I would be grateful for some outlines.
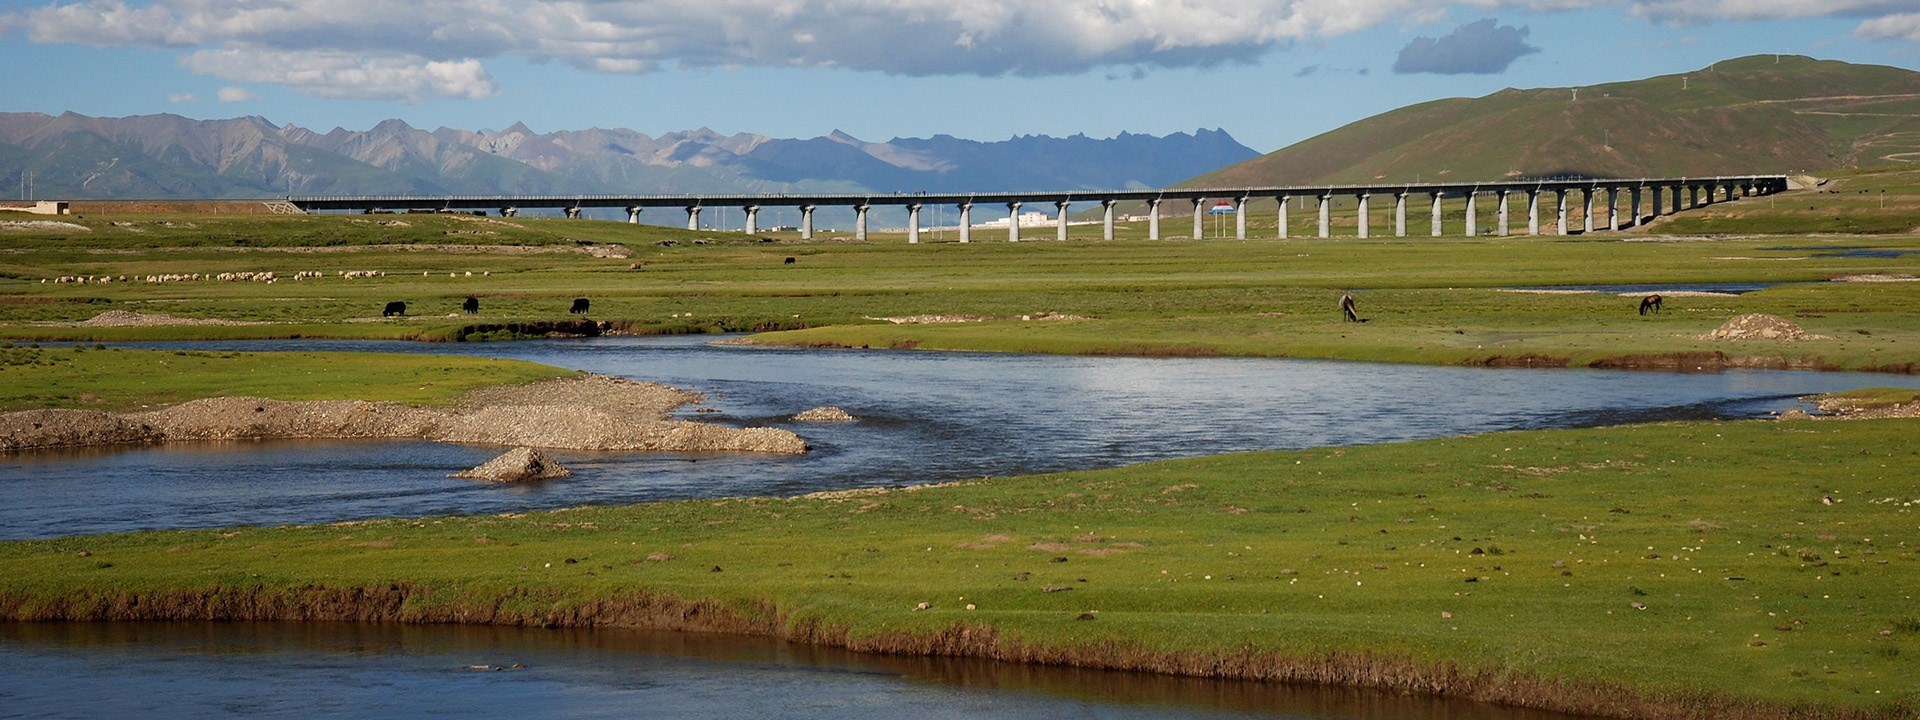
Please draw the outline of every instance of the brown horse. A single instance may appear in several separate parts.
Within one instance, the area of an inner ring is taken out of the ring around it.
[[[1662,307],[1662,297],[1658,294],[1651,294],[1644,297],[1639,306],[1639,314],[1644,316],[1650,313],[1659,314]]]

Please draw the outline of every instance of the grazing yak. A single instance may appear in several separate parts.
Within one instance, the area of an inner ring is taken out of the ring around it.
[[[472,314],[477,313],[479,306],[479,302],[476,296],[471,295],[466,297],[461,306],[463,311],[468,314]]]
[[[1640,315],[1646,315],[1650,313],[1659,314],[1662,307],[1662,297],[1658,294],[1652,294],[1644,297],[1640,303],[1638,311]]]
[[[406,303],[402,301],[392,301],[387,303],[383,311],[383,317],[405,316],[406,312]]]
[[[577,314],[583,314],[588,313],[590,304],[589,299],[585,298],[575,298],[572,303],[568,313]]]
[[[784,263],[790,265],[796,263],[796,257],[786,257]]]

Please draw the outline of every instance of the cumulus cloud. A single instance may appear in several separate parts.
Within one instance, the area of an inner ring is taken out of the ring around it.
[[[250,91],[244,88],[232,86],[220,88],[217,93],[218,99],[223,102],[232,103],[246,102],[254,99],[255,95]]]
[[[1920,41],[1920,13],[1906,13],[1878,18],[1864,22],[1858,29],[1857,34],[1862,37],[1870,39],[1886,39]]]
[[[1417,37],[1401,50],[1392,68],[1396,74],[1430,73],[1437,74],[1496,74],[1505,71],[1513,61],[1524,55],[1539,52],[1539,48],[1525,44],[1525,38],[1530,31],[1526,27],[1500,26],[1492,17],[1459,26],[1449,34],[1440,38]]]
[[[277,51],[254,48],[195,51],[183,61],[193,71],[233,81],[285,85],[315,97],[373,99],[415,102],[426,98],[441,97],[480,99],[497,94],[495,82],[477,60],[435,61],[412,55],[371,57],[345,52],[312,50]]]
[[[1096,69],[1202,67],[1252,60],[1291,43],[1323,39],[1391,23],[1435,23],[1450,8],[1556,10],[1610,7],[1665,23],[1827,16],[1859,17],[1861,37],[1910,38],[1914,0],[1410,0],[790,0],[93,0],[37,0],[39,7],[0,12],[0,27],[21,30],[33,42],[111,46],[134,45],[181,49],[195,69],[234,83],[280,83],[316,95],[386,98],[483,97],[496,91],[481,62],[504,57],[560,62],[591,72],[639,74],[663,68],[827,67],[910,75],[1048,76]]]

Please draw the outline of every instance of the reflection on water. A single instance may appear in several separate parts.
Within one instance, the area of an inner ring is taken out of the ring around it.
[[[50,718],[139,717],[513,717],[566,718],[644,717],[811,718],[846,720],[873,718],[1309,718],[1325,720],[1571,720],[1570,716],[1388,693],[1033,666],[964,659],[877,656],[755,638],[637,631],[280,623],[132,623],[124,624],[0,624],[0,715]],[[468,670],[471,665],[508,666],[517,663],[525,669],[492,672]]]
[[[343,342],[193,343],[205,349],[349,349],[498,355],[672,384],[706,392],[713,422],[791,427],[815,447],[807,456],[554,451],[575,476],[532,486],[497,485],[445,477],[497,455],[501,448],[410,442],[287,441],[166,445],[149,448],[27,454],[0,458],[0,537],[43,537],[141,529],[328,522],[358,518],[480,513],[695,497],[802,494],[815,491],[1123,465],[1148,460],[1250,450],[1383,442],[1524,428],[1589,426],[1656,420],[1757,416],[1793,405],[1796,395],[1877,385],[1920,386],[1911,376],[1751,371],[1699,375],[1620,371],[1494,369],[1236,358],[1164,359],[1068,357],[929,352],[805,350],[710,346],[703,337],[482,344]],[[786,421],[794,412],[835,404],[861,418],[855,423],[805,424]]]

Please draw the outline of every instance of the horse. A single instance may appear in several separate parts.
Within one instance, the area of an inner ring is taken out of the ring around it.
[[[1350,294],[1344,294],[1339,302],[1339,306],[1347,322],[1355,322],[1364,323],[1369,321],[1358,317],[1356,305],[1354,300]]]
[[[1650,312],[1654,314],[1659,314],[1662,307],[1662,296],[1658,294],[1651,294],[1646,296],[1641,300],[1638,311],[1640,315],[1646,315]]]

